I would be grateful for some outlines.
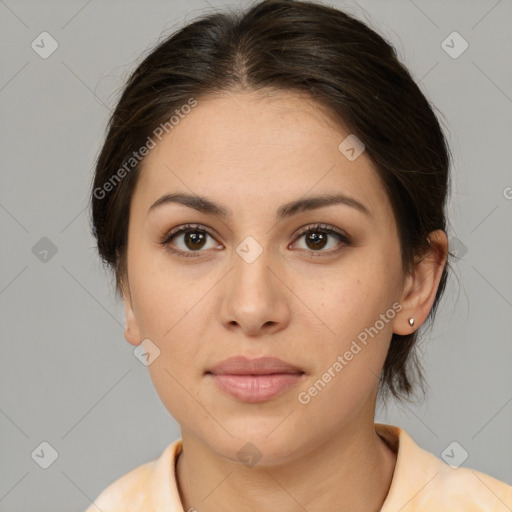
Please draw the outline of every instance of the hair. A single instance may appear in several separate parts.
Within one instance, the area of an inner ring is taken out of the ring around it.
[[[145,57],[128,79],[108,124],[106,137],[96,162],[91,201],[92,213],[92,229],[102,261],[115,274],[117,295],[123,296],[123,281],[127,273],[126,258],[130,202],[142,166],[133,157],[159,125],[168,126],[171,114],[194,98],[223,92],[286,91],[304,94],[331,115],[334,120],[361,140],[389,197],[398,229],[403,270],[409,274],[416,262],[430,247],[429,233],[438,229],[446,231],[445,210],[449,185],[450,150],[433,108],[403,64],[398,60],[395,48],[366,24],[337,9],[312,2],[288,0],[263,0],[241,11],[235,9],[202,16],[157,44]],[[390,393],[398,400],[410,400],[416,378],[424,391],[424,379],[416,351],[418,331],[405,335],[393,334],[379,383],[379,393],[383,399]],[[449,264],[447,259],[428,319],[432,322],[446,283]],[[134,167],[126,172],[127,161]]]

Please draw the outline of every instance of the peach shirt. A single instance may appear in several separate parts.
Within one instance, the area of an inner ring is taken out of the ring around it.
[[[375,423],[375,430],[397,454],[396,464],[389,492],[380,512],[483,512],[512,512],[512,486],[483,473],[464,467],[453,468],[427,451],[418,446],[404,430],[396,426]],[[175,475],[175,464],[182,447],[182,440],[180,439],[169,444],[158,459],[145,463],[122,476],[108,486],[84,512],[185,512],[181,503]]]

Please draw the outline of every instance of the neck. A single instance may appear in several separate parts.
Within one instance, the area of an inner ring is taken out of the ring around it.
[[[185,511],[211,512],[221,510],[227,512],[279,510],[283,512],[319,512],[327,510],[379,511],[386,497],[392,480],[396,459],[396,455],[375,432],[373,423],[366,422],[364,428],[359,424],[348,425],[320,443],[303,451],[301,455],[288,462],[274,465],[255,465],[251,467],[223,458],[189,432],[182,431],[183,449],[178,459],[176,471],[179,492]]]

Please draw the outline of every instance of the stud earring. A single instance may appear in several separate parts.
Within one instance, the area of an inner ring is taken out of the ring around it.
[[[408,321],[410,326],[412,327],[414,324],[414,318],[409,318],[409,320]]]

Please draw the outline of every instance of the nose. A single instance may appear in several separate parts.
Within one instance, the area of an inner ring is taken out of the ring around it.
[[[280,273],[276,265],[272,265],[272,263],[264,250],[254,261],[245,258],[236,253],[233,256],[233,268],[226,279],[220,312],[222,322],[229,330],[240,329],[245,335],[252,336],[275,333],[287,327],[290,320],[289,292],[284,278]]]

